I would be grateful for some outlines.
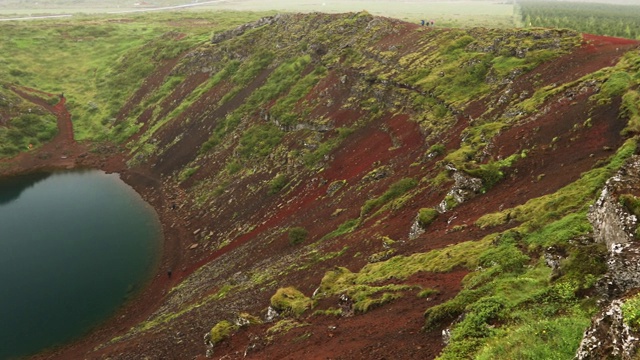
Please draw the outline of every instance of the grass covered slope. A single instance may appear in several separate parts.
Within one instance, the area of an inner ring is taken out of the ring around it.
[[[177,16],[172,14],[92,16],[78,15],[71,19],[55,20],[3,22],[0,26],[6,40],[0,44],[1,61],[0,78],[3,83],[14,84],[34,88],[55,94],[65,93],[68,101],[66,105],[73,114],[77,140],[103,139],[107,133],[107,128],[113,121],[124,100],[141,85],[143,81],[162,60],[174,58],[183,51],[208,39],[212,31],[250,21],[264,15],[245,13],[222,12],[218,13],[188,13]]]
[[[122,146],[128,179],[142,178],[155,186],[148,197],[163,216],[173,251],[166,265],[173,269],[172,286],[134,326],[91,346],[81,355],[164,358],[210,356],[236,358],[331,357],[354,358],[572,358],[583,332],[597,308],[594,284],[604,272],[604,249],[591,241],[586,212],[607,179],[636,151],[640,54],[635,41],[582,35],[570,31],[542,29],[513,30],[428,28],[363,13],[279,15],[237,27],[213,28],[212,22],[188,17],[178,24],[194,31],[165,31],[176,25],[158,15],[158,27],[141,29],[135,19],[116,25],[98,20],[97,29],[112,25],[114,33],[146,34],[95,63],[94,81],[82,85],[65,78],[65,95],[76,102],[70,109],[88,139],[107,139]],[[25,66],[24,73],[3,75],[13,81],[59,91],[51,77]],[[546,264],[549,257],[559,260],[554,268]]]
[[[28,151],[50,140],[56,135],[57,131],[56,118],[39,106],[23,99],[6,87],[0,89],[0,157],[13,156],[21,152]],[[58,101],[54,97],[51,101]]]
[[[260,349],[254,356],[283,356],[277,344],[287,344],[287,354],[320,353],[355,357],[373,354],[353,339],[387,337],[395,330],[428,335],[405,335],[380,348],[403,357],[571,358],[595,308],[591,287],[604,271],[603,249],[588,241],[590,226],[584,214],[605,182],[636,149],[634,124],[633,98],[638,81],[637,43],[554,30],[427,29],[362,13],[339,15],[280,15],[228,33],[215,33],[212,42],[186,53],[171,69],[158,70],[151,79],[159,85],[137,94],[121,113],[114,129],[130,150],[129,165],[163,177],[181,191],[195,236],[184,245],[197,248],[189,254],[207,264],[183,280],[152,318],[115,342],[126,346],[137,338],[191,325],[206,334],[217,321],[234,320],[237,310],[260,315],[277,294],[287,310],[285,290],[297,293],[290,301],[304,300],[304,307],[273,325],[253,324],[233,331],[262,334],[248,341],[244,335],[232,336],[211,348],[212,354],[233,356],[231,349]],[[327,321],[349,329],[353,340],[340,337],[342,346],[323,341]],[[562,255],[560,270],[548,267],[544,260],[547,249]],[[446,348],[439,334],[449,328]],[[373,326],[387,330],[373,333],[364,330]],[[396,316],[380,316],[387,306]],[[292,229],[303,235],[292,240]],[[424,310],[424,323],[416,324]],[[411,321],[413,325],[391,325]]]

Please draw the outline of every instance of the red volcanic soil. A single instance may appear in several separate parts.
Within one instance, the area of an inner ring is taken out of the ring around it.
[[[196,132],[179,140],[172,155],[159,158],[156,168],[126,169],[124,155],[105,144],[103,151],[89,152],[88,146],[74,141],[71,116],[65,108],[65,98],[53,107],[31,89],[15,88],[16,93],[57,115],[59,132],[54,140],[40,148],[3,161],[0,176],[44,169],[91,167],[117,173],[154,206],[163,224],[165,240],[164,256],[158,274],[147,289],[109,321],[72,345],[35,356],[40,359],[113,358],[125,359],[152,358],[183,359],[204,358],[202,335],[210,329],[218,312],[231,310],[204,306],[177,319],[170,328],[147,332],[135,338],[110,345],[105,343],[147,318],[169,298],[168,290],[203,265],[230,256],[240,259],[236,264],[221,270],[221,277],[231,278],[246,265],[285,256],[292,251],[285,236],[273,235],[290,226],[303,226],[314,240],[348,220],[359,217],[362,202],[405,176],[419,179],[437,174],[435,160],[424,166],[414,166],[428,149],[418,128],[405,114],[386,115],[357,130],[328,157],[323,172],[310,175],[308,181],[298,185],[275,203],[272,198],[255,196],[235,210],[249,213],[256,227],[236,237],[231,244],[217,251],[201,248],[191,249],[194,230],[211,226],[211,217],[199,213],[191,214],[184,189],[167,186],[162,177],[178,169],[193,158],[209,131]],[[292,271],[267,289],[293,284],[309,296],[327,271],[347,260],[350,269],[355,272],[367,262],[365,255],[381,251],[380,235],[399,240],[398,254],[421,252],[479,238],[494,230],[477,229],[472,223],[483,214],[518,205],[567,185],[605,158],[625,140],[618,134],[625,124],[617,115],[618,104],[589,108],[586,100],[596,89],[589,88],[582,92],[560,94],[547,102],[548,106],[528,121],[509,128],[495,138],[487,157],[505,157],[528,148],[527,157],[517,162],[506,177],[486,194],[470,200],[435,221],[426,233],[408,242],[408,229],[418,208],[435,206],[445,195],[442,190],[426,189],[393,214],[369,218],[355,233],[326,243],[328,250],[337,251],[348,245],[347,254],[305,271]],[[214,349],[214,358],[239,359],[245,357],[255,359],[433,359],[444,346],[439,329],[426,333],[421,331],[424,310],[456,296],[466,271],[458,269],[444,274],[418,273],[402,283],[440,290],[439,294],[428,300],[417,297],[415,291],[406,291],[403,297],[363,315],[340,318],[312,315],[299,320],[308,324],[267,342],[264,336],[267,324],[243,329]],[[584,35],[582,47],[515,80],[512,88],[520,92],[553,83],[565,83],[615,63],[623,52],[639,44],[630,40]],[[492,106],[493,99],[480,99],[467,107],[443,142],[450,148],[456,147],[467,123]],[[123,116],[168,74],[172,66],[160,67],[122,111]],[[335,100],[324,115],[338,125],[350,123],[365,115],[341,108]],[[254,292],[245,299],[246,308],[234,310],[260,313],[267,306],[272,291]],[[349,93],[338,85],[339,77],[332,74],[315,88],[345,101]],[[237,94],[216,116],[221,116],[240,103],[268,77],[266,72],[256,78],[248,89]],[[212,111],[207,107],[223,94],[216,87],[186,111],[193,115]],[[190,130],[175,122],[163,129],[162,144],[170,143],[177,135]],[[333,182],[343,180],[349,185],[360,184],[359,191],[343,191],[331,197],[326,192]],[[206,79],[199,76],[170,96],[172,103]],[[379,180],[367,182],[365,175],[382,165],[387,166],[389,173]],[[215,228],[229,227],[234,209],[227,216],[220,216]],[[317,307],[325,309],[336,305],[337,299],[324,299]],[[232,205],[233,195],[223,194],[219,199]],[[269,179],[249,178],[242,184]],[[580,127],[590,117],[592,126]],[[172,278],[167,277],[166,269],[173,269]],[[336,216],[335,209],[346,209]],[[270,241],[251,241],[263,238]]]

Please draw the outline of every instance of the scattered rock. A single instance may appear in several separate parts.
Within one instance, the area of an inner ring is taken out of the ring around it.
[[[267,312],[264,318],[264,322],[268,322],[266,323],[272,322],[280,316],[279,312],[274,308],[271,306],[269,306],[267,310]]]
[[[611,304],[599,313],[593,321],[591,327],[586,330],[582,341],[575,357],[576,360],[616,359],[629,360],[635,358],[635,354],[638,346],[638,340],[640,340],[640,335],[634,332],[624,323],[621,308],[623,301],[619,300],[613,300]]]

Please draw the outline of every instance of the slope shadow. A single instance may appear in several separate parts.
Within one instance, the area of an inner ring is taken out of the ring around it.
[[[36,184],[48,178],[52,173],[36,173],[34,174],[14,176],[13,177],[0,179],[0,206],[10,203],[18,199],[24,191],[32,187]]]

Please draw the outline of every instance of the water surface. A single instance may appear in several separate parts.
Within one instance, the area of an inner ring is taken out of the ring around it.
[[[36,175],[0,180],[0,293],[0,360],[34,353],[48,347],[62,344],[80,336],[110,316],[150,279],[159,257],[161,242],[160,225],[152,208],[114,174],[109,175],[98,171],[84,171]]]

